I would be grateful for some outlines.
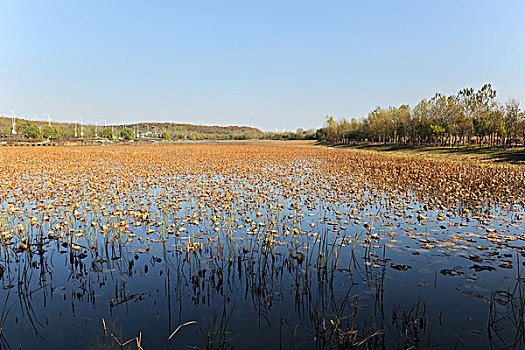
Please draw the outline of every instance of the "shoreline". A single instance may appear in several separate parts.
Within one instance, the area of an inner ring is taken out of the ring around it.
[[[373,152],[397,156],[418,157],[435,160],[470,162],[499,165],[506,164],[510,164],[520,166],[525,166],[525,147],[504,148],[502,147],[483,147],[479,148],[471,147],[461,147],[457,148],[433,146],[432,147],[416,146],[403,146],[373,143],[351,144],[334,144],[323,142],[316,142],[316,146],[338,149],[345,149],[358,151]]]
[[[239,140],[215,140],[211,139],[207,140],[182,140],[172,141],[149,139],[143,140],[134,140],[130,141],[118,140],[109,141],[95,140],[78,140],[36,141],[14,141],[0,142],[0,147],[29,147],[72,146],[116,146],[127,145],[131,146],[146,145],[166,145],[189,144],[290,144],[311,145],[315,145],[316,141],[314,140],[281,140],[261,139]]]

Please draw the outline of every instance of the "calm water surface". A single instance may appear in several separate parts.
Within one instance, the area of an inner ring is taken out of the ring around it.
[[[274,159],[261,154],[246,156],[232,145],[164,147],[161,153],[153,147],[138,151],[134,159],[148,160],[127,172],[131,164],[121,148],[91,152],[104,154],[85,159],[80,154],[48,155],[58,168],[36,172],[19,179],[25,186],[13,185],[19,170],[4,178],[4,197],[0,198],[2,213],[1,289],[0,294],[1,348],[114,349],[137,336],[143,349],[214,348],[299,348],[303,349],[360,347],[393,349],[410,347],[467,348],[524,348],[525,274],[525,233],[523,200],[516,199],[491,203],[456,203],[452,206],[422,196],[420,189],[379,187],[363,176],[373,165],[356,170],[331,171],[330,155],[300,149]],[[60,170],[60,163],[71,174],[57,182],[49,182]],[[110,164],[93,177],[91,171],[96,164]],[[177,162],[177,171],[158,171],[172,162]],[[133,340],[122,347],[136,350],[138,340]],[[140,167],[149,174],[129,178]],[[278,152],[272,146],[266,153]]]

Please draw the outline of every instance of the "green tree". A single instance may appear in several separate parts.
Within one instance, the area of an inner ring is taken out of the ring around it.
[[[23,133],[26,138],[35,139],[41,139],[42,137],[42,133],[38,126],[37,125],[32,123],[27,123],[29,124],[26,124],[23,130]]]
[[[102,132],[102,137],[108,139],[112,139],[113,137],[113,133],[110,127],[105,127]]]
[[[45,125],[42,129],[42,135],[44,138],[51,139],[57,139],[61,136],[60,135],[56,127],[52,126]]]
[[[399,144],[407,144],[408,135],[411,119],[411,111],[409,105],[403,105],[398,108],[392,108],[392,116],[394,124],[395,138],[396,138],[395,142]]]
[[[505,105],[504,119],[505,123],[508,130],[508,137],[506,143],[511,145],[514,141],[517,145],[519,135],[520,123],[520,111],[519,104],[516,100],[512,100]]]
[[[128,140],[133,139],[134,135],[132,129],[128,127],[124,127],[120,132],[120,137],[121,137],[126,140]]]
[[[481,89],[477,91],[473,97],[474,99],[474,111],[472,119],[475,133],[479,140],[480,147],[485,137],[486,136],[495,130],[491,119],[494,115],[493,113],[497,104],[495,104],[496,91],[492,89],[491,84],[485,84]]]
[[[333,116],[326,116],[326,128],[325,126],[326,132],[326,136],[328,140],[333,142],[337,142],[337,124]]]

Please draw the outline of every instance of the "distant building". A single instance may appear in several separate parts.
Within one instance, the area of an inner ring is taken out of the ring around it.
[[[142,138],[162,138],[162,133],[158,133],[153,131],[148,131],[144,133],[141,133],[140,136]]]

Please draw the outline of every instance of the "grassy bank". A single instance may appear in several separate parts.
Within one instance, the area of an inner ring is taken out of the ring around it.
[[[398,155],[423,157],[427,158],[463,161],[469,161],[489,163],[508,163],[525,165],[525,147],[512,148],[492,147],[462,147],[458,148],[446,147],[424,147],[410,146],[390,145],[375,143],[349,144],[335,144],[323,142],[318,142],[317,145],[335,148],[344,148],[379,152]]]

